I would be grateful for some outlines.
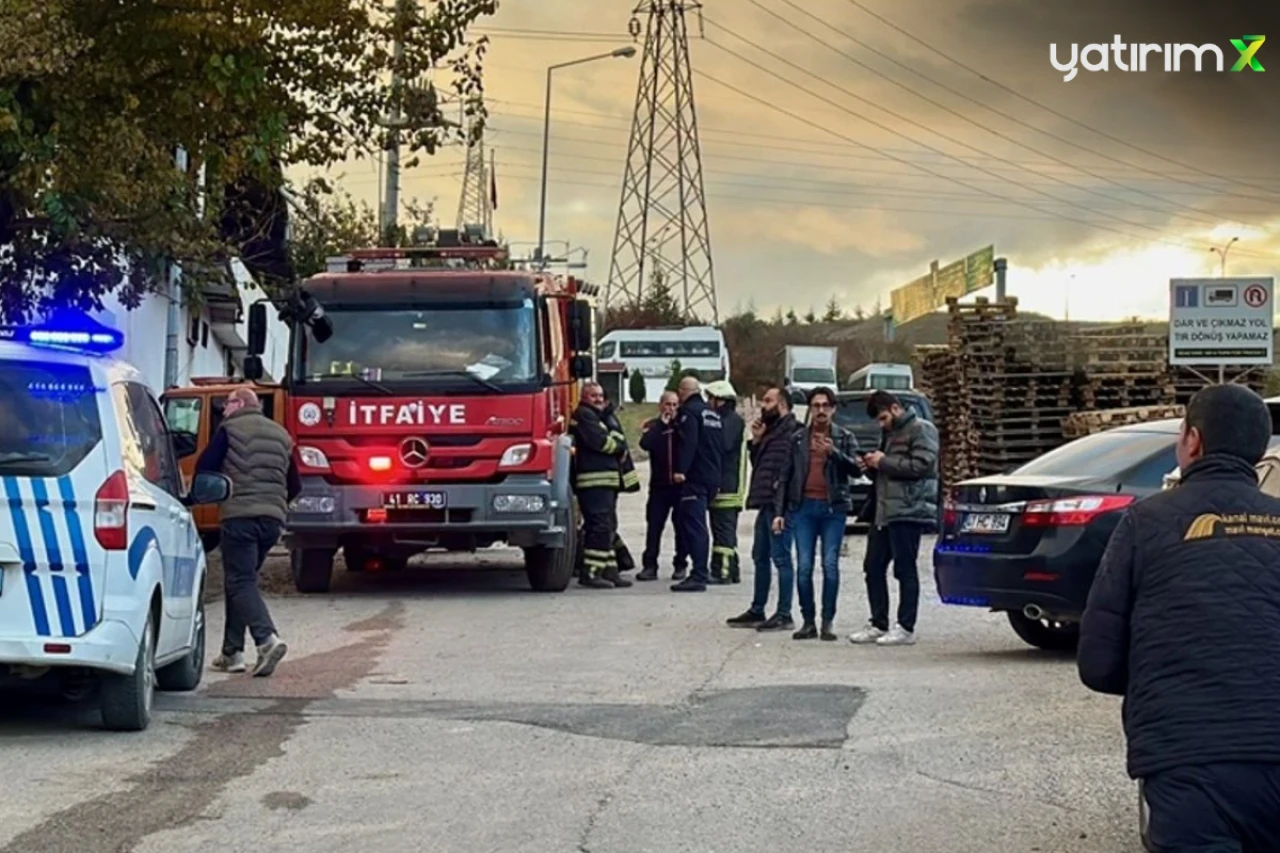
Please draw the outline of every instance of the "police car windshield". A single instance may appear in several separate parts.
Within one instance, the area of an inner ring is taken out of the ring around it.
[[[300,379],[306,383],[349,379],[366,384],[410,381],[419,384],[463,385],[469,388],[527,384],[537,381],[536,314],[531,299],[519,304],[480,307],[443,305],[387,308],[367,305],[325,306],[334,328],[334,335],[322,344],[308,338]]]
[[[58,477],[70,473],[102,439],[97,398],[99,391],[93,388],[91,375],[87,367],[20,360],[0,360],[0,477]]]

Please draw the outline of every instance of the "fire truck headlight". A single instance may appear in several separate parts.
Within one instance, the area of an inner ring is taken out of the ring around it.
[[[545,497],[538,495],[497,495],[493,500],[493,508],[495,512],[506,513],[535,513],[542,512],[546,505]]]
[[[500,460],[499,466],[500,468],[521,466],[526,463],[532,457],[534,449],[532,444],[520,444],[509,447],[503,454]]]
[[[316,469],[325,470],[330,470],[330,464],[324,452],[317,448],[309,446],[300,446],[298,449],[299,459],[303,466]]]
[[[293,512],[305,514],[320,514],[327,515],[333,513],[335,506],[334,498],[327,496],[303,496],[297,498],[290,507]]]

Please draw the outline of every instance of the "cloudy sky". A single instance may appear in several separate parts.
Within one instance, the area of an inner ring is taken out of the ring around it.
[[[1219,258],[1207,248],[1240,237],[1227,256],[1231,275],[1274,275],[1280,266],[1280,75],[1280,6],[1265,2],[1175,0],[705,0],[703,35],[691,44],[720,315],[751,305],[766,315],[779,306],[802,313],[834,296],[847,308],[870,308],[894,287],[989,243],[1009,261],[1009,290],[1029,309],[1076,319],[1166,315],[1169,277],[1219,274]],[[500,13],[479,28],[492,38],[486,76],[499,190],[498,230],[525,253],[536,238],[545,67],[625,45],[635,0],[502,0]],[[553,99],[548,238],[588,249],[590,279],[607,280],[640,61],[637,56],[557,71]],[[1275,38],[1257,51],[1265,73],[1164,73],[1158,56],[1146,73],[1081,71],[1070,83],[1050,63],[1050,43],[1057,43],[1059,62],[1092,41],[1219,44],[1228,69],[1239,56],[1229,39],[1269,32]],[[461,184],[462,152],[453,148],[404,174],[404,195],[436,199],[446,222],[453,219]],[[376,164],[347,168],[343,183],[354,195],[377,201]]]

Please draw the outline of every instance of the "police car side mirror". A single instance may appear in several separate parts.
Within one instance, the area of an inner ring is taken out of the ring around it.
[[[593,358],[589,355],[579,354],[572,359],[571,366],[571,370],[572,374],[575,379],[586,379],[591,378],[593,371]]]
[[[193,455],[198,451],[198,440],[196,435],[192,433],[183,431],[172,431],[171,438],[175,454],[180,459],[184,459]]]
[[[221,503],[227,500],[232,494],[232,487],[231,480],[223,474],[207,472],[199,472],[194,477],[190,488],[182,503],[188,506],[196,506]]]

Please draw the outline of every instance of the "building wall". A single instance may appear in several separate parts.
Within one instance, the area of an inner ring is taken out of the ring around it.
[[[236,261],[233,265],[245,310],[239,323],[225,326],[210,324],[208,310],[186,306],[181,309],[177,352],[179,385],[188,385],[193,377],[241,376],[247,338],[248,305],[264,295],[243,267]],[[113,295],[104,299],[104,310],[97,315],[98,320],[124,333],[125,345],[115,356],[131,363],[143,373],[149,385],[157,395],[164,391],[167,332],[168,297],[164,294],[149,295],[135,310],[125,309]],[[268,310],[267,350],[263,359],[268,378],[278,380],[283,375],[287,358],[287,328],[275,318],[275,310]]]

